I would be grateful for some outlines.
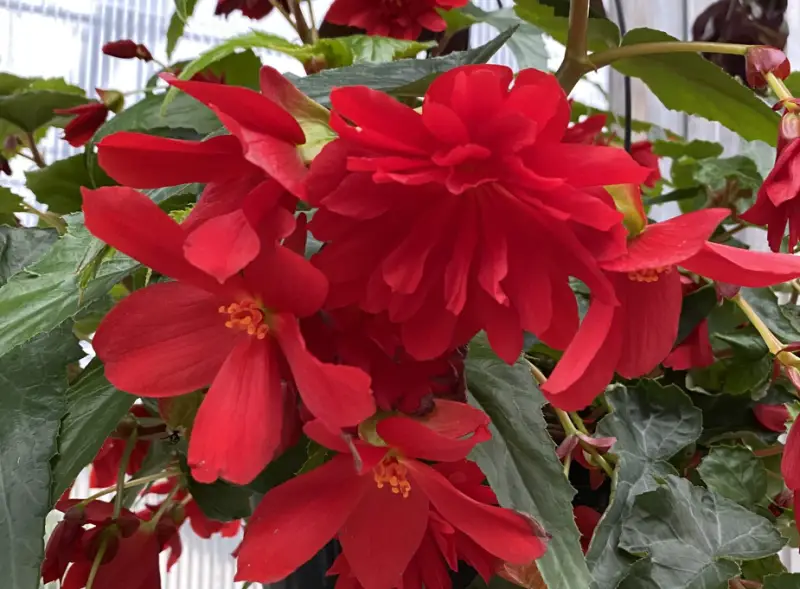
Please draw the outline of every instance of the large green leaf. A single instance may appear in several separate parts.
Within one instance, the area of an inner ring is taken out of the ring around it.
[[[728,580],[739,573],[738,560],[752,560],[774,554],[782,548],[785,542],[776,528],[766,519],[704,488],[693,486],[688,480],[668,475],[664,484],[636,498],[630,514],[624,523],[619,546],[633,554],[648,554],[648,558],[642,563],[638,563],[633,576],[622,583],[619,589],[639,589],[652,586],[661,589],[674,589],[680,587],[695,589],[722,589]]]
[[[67,388],[67,364],[80,358],[83,354],[67,324],[33,340],[0,358],[0,373],[2,377],[0,400],[0,448],[0,569],[3,585],[15,589],[38,589],[40,568],[44,550],[43,536],[45,519],[51,507],[51,475],[49,463],[57,450],[57,436],[65,406],[65,392]]]
[[[317,74],[301,78],[292,77],[292,82],[304,93],[321,104],[328,104],[330,91],[333,87],[360,85],[387,92],[399,97],[417,97],[422,96],[432,81],[440,74],[462,65],[481,63],[486,63],[508,40],[514,33],[514,29],[509,29],[483,46],[462,52],[456,52],[443,57],[423,60],[409,59],[383,64],[366,64],[323,71]]]
[[[615,589],[628,572],[635,558],[619,549],[623,521],[629,514],[636,496],[657,487],[657,478],[677,473],[667,460],[698,438],[702,431],[702,414],[692,403],[688,396],[675,386],[663,387],[654,381],[644,380],[631,387],[617,386],[607,393],[606,398],[613,411],[598,424],[598,435],[617,438],[612,450],[618,457],[614,498],[595,531],[587,557],[593,578],[592,589]]]
[[[721,496],[736,502],[746,507],[751,507],[765,499],[767,491],[767,471],[761,461],[753,454],[752,450],[742,446],[734,447],[714,447],[697,469],[709,489]]]
[[[23,131],[32,132],[41,127],[51,123],[56,116],[53,110],[69,108],[88,102],[86,98],[75,94],[45,90],[36,90],[17,93],[0,98],[0,119],[8,121]]]
[[[22,228],[10,227],[0,227],[0,286],[6,283],[11,276],[40,259],[58,238],[57,231],[50,229]]]
[[[95,168],[91,173],[87,166],[89,162],[82,153],[68,158],[56,161],[43,169],[26,172],[26,185],[35,194],[37,201],[48,205],[48,210],[61,214],[75,213],[81,209],[82,201],[80,189],[84,187],[94,188],[112,185],[116,183],[102,171],[93,159],[91,163]]]
[[[58,454],[52,462],[53,474],[52,484],[54,498],[58,498],[74,480],[83,468],[93,460],[105,440],[125,415],[135,400],[133,396],[118,390],[105,378],[102,364],[95,359],[75,383],[70,386],[66,393],[66,413],[62,420],[58,438]]]
[[[555,8],[537,0],[516,0],[515,9],[518,15],[522,18],[545,32],[561,43],[566,43],[569,27],[567,16],[558,15]],[[605,18],[590,18],[588,24],[588,46],[593,51],[599,51],[618,46],[620,42],[620,31],[616,24]]]
[[[795,310],[788,306],[779,305],[777,297],[771,289],[767,288],[756,289],[752,288],[744,288],[739,292],[769,328],[783,343],[790,343],[800,341],[800,324]]]
[[[791,573],[787,573],[783,574],[766,576],[763,589],[798,589],[800,586],[800,573],[789,574]]]
[[[624,59],[614,62],[613,67],[625,75],[641,79],[667,108],[719,122],[748,140],[760,140],[775,146],[777,135],[776,131],[779,116],[750,90],[734,79],[717,66],[695,53],[674,53],[650,55]],[[646,28],[633,29],[625,35],[622,45],[627,46],[644,43],[678,41],[675,38],[661,31]]]
[[[0,224],[15,227],[18,223],[17,219],[14,213],[21,212],[25,210],[22,204],[23,202],[21,197],[14,193],[8,187],[0,186]]]
[[[492,420],[493,439],[476,447],[472,456],[483,470],[502,505],[529,514],[537,520],[552,537],[545,555],[536,562],[549,589],[571,589],[588,586],[590,578],[579,541],[579,534],[573,518],[571,499],[575,492],[565,477],[552,440],[548,435],[541,409],[545,402],[524,362],[509,366],[497,357],[481,334],[471,342],[466,364],[466,377],[472,403],[486,412]]]
[[[49,331],[77,313],[81,309],[105,294],[118,282],[139,265],[135,261],[117,252],[100,264],[94,277],[81,290],[80,283],[80,269],[87,255],[98,241],[78,222],[73,219],[68,232],[35,264],[16,274],[0,289],[0,356],[41,333]]]

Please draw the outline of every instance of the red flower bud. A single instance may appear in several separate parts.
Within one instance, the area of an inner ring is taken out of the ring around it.
[[[152,61],[152,55],[145,45],[138,44],[131,40],[128,39],[124,40],[113,41],[105,44],[102,48],[103,53],[110,56],[122,59],[140,59],[147,62]]]
[[[749,49],[746,54],[746,75],[748,84],[753,88],[762,88],[766,86],[767,82],[765,78],[766,74],[771,73],[780,79],[785,79],[791,72],[791,68],[790,63],[783,51],[774,47],[764,46],[757,46]]]

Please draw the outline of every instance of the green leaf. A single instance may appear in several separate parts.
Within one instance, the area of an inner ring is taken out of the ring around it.
[[[68,158],[56,161],[43,169],[26,172],[26,185],[35,195],[38,202],[48,204],[48,210],[61,214],[67,214],[79,211],[82,204],[81,187],[97,188],[116,184],[97,164],[95,159],[91,160],[94,168],[91,174],[87,166],[88,160],[82,153]]]
[[[786,343],[790,343],[800,341],[800,324],[788,308],[780,305],[774,292],[768,288],[757,289],[751,288],[743,288],[740,292],[741,296],[745,299],[778,339]]]
[[[488,12],[483,10],[472,4],[467,4],[462,10],[478,22],[484,22],[501,32],[513,27],[519,27],[506,44],[516,58],[519,69],[534,68],[547,71],[548,67],[548,60],[549,56],[541,30],[526,21],[522,21],[512,8],[505,9]]]
[[[588,586],[590,578],[579,541],[579,534],[574,521],[571,501],[575,492],[563,475],[562,466],[555,453],[555,446],[548,434],[541,409],[545,402],[523,360],[510,367],[493,353],[484,336],[480,335],[470,342],[466,366],[466,378],[471,403],[486,412],[492,420],[492,439],[477,446],[471,455],[485,473],[502,506],[531,514],[552,537],[545,555],[536,562],[549,589],[571,589]]]
[[[795,71],[791,73],[784,81],[784,83],[794,97],[800,95],[800,72]],[[0,83],[0,89],[2,86]]]
[[[538,0],[517,0],[515,4],[515,10],[520,17],[547,33],[562,44],[566,43],[569,26],[567,16],[557,16],[554,7],[544,4]],[[600,51],[618,46],[620,42],[620,32],[618,26],[606,18],[590,18],[588,24],[588,46],[593,51]]]
[[[679,141],[672,141],[658,140],[653,142],[653,152],[657,155],[674,159],[678,159],[685,156],[698,160],[722,155],[724,148],[718,143],[703,140]]]
[[[203,184],[195,183],[174,186],[143,191],[156,203],[166,210],[170,210],[179,209],[187,205],[196,201],[204,186]]]
[[[0,227],[0,286],[4,285],[10,277],[39,260],[49,249],[58,238],[57,231],[50,229]]]
[[[625,59],[614,62],[612,66],[623,74],[641,79],[667,108],[719,122],[748,140],[761,140],[774,146],[776,142],[776,127],[780,117],[750,90],[700,55],[692,53],[672,53],[651,55]],[[628,31],[621,45],[626,46],[644,43],[678,41],[662,31],[644,28]]]
[[[218,76],[223,78],[226,84],[230,85],[246,87],[255,90],[259,90],[259,72],[262,66],[261,60],[250,50],[246,50],[241,52],[229,55],[210,66],[208,69]]]
[[[201,510],[207,517],[219,521],[232,521],[250,516],[252,512],[250,501],[252,493],[248,488],[236,486],[221,480],[215,482],[211,484],[203,484],[193,480],[190,476],[187,476],[187,485],[189,491]]]
[[[800,573],[785,573],[778,575],[772,575],[765,577],[763,589],[798,589],[800,586]]]
[[[14,193],[8,188],[0,185],[0,224],[12,226],[13,227],[17,225],[17,217],[12,213],[19,212],[24,212],[23,201],[21,197]]]
[[[658,478],[677,473],[667,461],[698,438],[702,431],[702,416],[687,395],[674,385],[664,387],[654,381],[642,380],[632,387],[616,386],[606,393],[606,398],[613,411],[599,422],[597,431],[599,436],[617,438],[611,451],[618,456],[616,478],[616,489],[613,500],[596,529],[586,558],[594,579],[591,589],[615,589],[628,572],[635,559],[619,549],[623,521],[628,517],[636,496],[656,488]]]
[[[187,22],[194,12],[198,0],[175,0],[175,11],[171,18],[167,32],[167,39],[166,52],[168,59],[172,55],[179,39],[183,36]]]
[[[742,576],[744,579],[757,581],[763,583],[766,577],[770,575],[778,575],[786,572],[786,568],[777,554],[759,559],[741,562]]]
[[[183,429],[186,433],[190,432],[196,415],[204,396],[203,391],[195,391],[191,393],[162,399],[159,400],[160,411],[168,427],[173,430]]]
[[[627,579],[620,585],[620,589],[640,589],[645,586],[666,589],[689,586],[693,589],[719,589],[731,578],[739,573],[739,566],[735,561],[761,558],[777,553],[785,542],[775,527],[766,519],[701,487],[695,487],[687,480],[667,475],[665,484],[636,498],[630,514],[624,523],[620,543],[621,548],[633,554],[647,554],[649,567],[646,575],[641,574],[643,565],[637,565],[639,573],[635,579]],[[650,585],[642,585],[642,579],[649,579]]]
[[[332,88],[341,86],[362,85],[400,97],[418,97],[423,95],[432,81],[440,74],[462,65],[485,63],[509,40],[515,31],[510,29],[501,34],[483,46],[462,52],[455,52],[443,57],[421,60],[410,59],[381,64],[361,64],[343,68],[328,70],[306,77],[290,77],[291,81],[304,93],[312,99],[322,104],[329,104],[329,95]]]
[[[58,437],[58,455],[52,460],[53,476],[52,485],[54,498],[58,498],[75,479],[84,467],[93,460],[105,440],[127,413],[136,398],[115,388],[105,377],[102,364],[95,358],[66,393],[66,413],[62,419]]]
[[[100,265],[94,278],[82,290],[79,283],[81,266],[87,253],[98,242],[81,224],[73,222],[68,231],[37,263],[12,276],[6,284],[0,288],[0,356],[41,333],[51,330],[92,302],[104,295],[118,282],[139,265],[133,260],[116,252]]]
[[[51,473],[49,464],[57,449],[57,437],[65,405],[65,392],[67,388],[67,364],[80,358],[83,354],[67,324],[49,332],[0,357],[0,372],[3,382],[0,398],[0,448],[0,489],[0,570],[5,586],[17,589],[35,589],[39,587],[40,568],[44,550],[43,538],[45,519],[51,508]]]
[[[684,341],[701,322],[706,319],[717,304],[717,298],[716,291],[713,285],[709,285],[693,292],[683,298],[678,333],[676,340],[676,345]]]
[[[62,91],[42,90],[28,90],[0,97],[0,119],[8,121],[23,131],[32,132],[41,127],[51,123],[57,115],[53,111],[57,109],[71,108],[89,102],[85,96]]]
[[[708,489],[721,496],[747,507],[753,507],[764,499],[767,491],[767,471],[759,459],[750,449],[742,446],[722,446],[713,448],[698,467],[699,472]]]
[[[264,494],[271,489],[287,481],[300,472],[309,459],[310,441],[303,436],[300,441],[271,462],[247,487],[259,494]]]
[[[6,72],[0,72],[0,96],[5,96],[13,93],[26,87],[31,83],[32,79],[20,77]]]
[[[754,191],[759,189],[763,181],[756,164],[753,160],[745,156],[734,156],[729,158],[707,159],[700,162],[695,177],[700,184],[706,185],[715,190],[722,190],[730,180],[735,180],[738,184],[739,188]]]

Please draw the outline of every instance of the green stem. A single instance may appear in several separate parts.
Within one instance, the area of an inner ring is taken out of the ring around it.
[[[158,510],[146,524],[149,528],[154,529],[167,510],[171,508],[173,504],[173,499],[180,489],[180,485],[176,485],[169,493],[162,503]]]
[[[309,15],[310,29],[311,33],[312,41],[315,45],[319,40],[319,36],[317,24],[313,7],[313,0],[307,0],[308,11]]]
[[[27,142],[27,146],[31,152],[32,159],[36,164],[39,168],[43,168],[48,167],[37,147],[35,138],[32,132],[28,132],[26,135]]]
[[[768,72],[764,77],[772,90],[779,99],[783,101],[794,98],[791,92],[784,83],[783,81],[776,76],[772,72]]]
[[[116,493],[114,501],[114,509],[113,516],[115,520],[118,517],[122,509],[123,497],[123,493],[125,482],[125,477],[129,461],[137,440],[137,431],[134,427],[126,442],[121,460],[118,468],[116,486]]]
[[[66,224],[61,217],[53,213],[51,213],[40,211],[33,206],[23,201],[20,204],[26,212],[33,214],[39,218],[45,224],[56,229],[60,235],[65,234],[67,228]]]
[[[769,352],[775,356],[781,364],[791,367],[800,367],[800,358],[794,354],[790,352],[783,351],[784,345],[772,332],[746,300],[738,293],[731,300],[739,307],[753,326],[759,333],[768,348]]]
[[[583,75],[591,71],[591,67],[587,60],[589,11],[590,11],[590,0],[571,0],[570,4],[568,37],[565,56],[556,74],[560,84],[567,94],[571,91]]]
[[[174,476],[180,473],[179,469],[175,468],[173,469],[168,469],[162,472],[152,475],[131,480],[123,484],[122,488],[126,489],[145,485],[149,483]],[[81,502],[81,504],[85,505],[92,501],[118,490],[116,487],[109,487],[98,492],[88,497]]]
[[[749,226],[747,223],[740,221],[737,225],[715,238],[716,243],[723,243],[741,231],[745,229]]]
[[[590,435],[582,419],[577,412],[572,412],[569,414],[571,419],[576,426],[578,430],[582,433],[586,435]]]
[[[592,69],[596,70],[622,59],[658,54],[685,53],[714,53],[740,55],[744,55],[753,45],[705,42],[668,41],[664,42],[645,43],[626,45],[594,53],[588,59]]]
[[[103,539],[93,562],[88,579],[86,585],[86,589],[92,589],[96,575],[102,562],[103,557],[107,549],[108,542],[106,538]]]
[[[296,29],[301,40],[305,44],[313,44],[313,39],[301,9],[299,0],[288,0],[288,5],[296,25]]]
[[[299,34],[298,28],[296,24],[293,20],[290,13],[284,8],[279,0],[268,0],[271,5],[280,12],[285,19],[292,27]]]

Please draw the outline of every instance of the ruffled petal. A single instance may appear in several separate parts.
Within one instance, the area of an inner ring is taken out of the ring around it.
[[[82,189],[84,214],[87,229],[95,236],[127,255],[162,274],[214,291],[219,288],[212,278],[190,264],[185,258],[183,252],[184,233],[179,225],[145,195],[127,187],[108,187],[95,190]]]
[[[415,461],[404,461],[411,474],[412,494],[417,486],[427,495],[432,504],[447,522],[463,532],[485,550],[507,562],[514,564],[526,564],[543,555],[546,549],[546,544],[538,534],[537,526],[523,516],[510,510],[480,503],[458,491],[444,476],[425,464]]]
[[[212,483],[219,477],[241,486],[251,482],[271,460],[281,442],[284,398],[281,382],[276,345],[270,338],[243,337],[230,354],[220,369],[201,405],[194,422],[189,447],[188,461],[194,479],[202,483]]]
[[[424,492],[412,488],[407,497],[392,493],[388,486],[381,489],[376,488],[373,482],[373,487],[364,494],[359,504],[342,527],[338,537],[352,573],[365,589],[383,589],[399,585],[404,571],[422,542],[428,524],[429,502]]]
[[[322,363],[307,350],[296,319],[289,315],[281,315],[276,317],[278,324],[277,329],[273,332],[279,343],[290,368],[294,380],[303,402],[311,413],[333,428],[356,425],[375,412],[375,403],[371,393],[371,379],[365,372],[355,367]]]
[[[225,327],[223,318],[219,313],[220,299],[202,290],[180,283],[173,282],[155,284],[134,292],[120,301],[102,321],[93,340],[93,346],[105,366],[105,377],[121,390],[144,396],[171,396],[190,392],[208,386],[212,381],[235,344],[237,333]]]
[[[239,140],[232,136],[220,136],[201,141],[188,141],[130,132],[119,132],[104,138],[98,144],[98,160],[102,168],[120,184],[136,188],[156,188],[194,182],[205,183],[223,181],[241,176],[257,169],[244,158]]]
[[[221,284],[240,271],[257,256],[260,250],[260,240],[242,209],[237,209],[230,213],[212,218],[198,227],[187,236],[183,246],[186,259],[197,268],[214,277]]]
[[[681,264],[690,271],[713,280],[746,287],[758,288],[786,282],[800,276],[800,257],[788,254],[780,254],[750,251],[708,242],[698,253]]]
[[[651,170],[636,163],[626,151],[615,147],[561,143],[538,144],[526,152],[526,163],[536,172],[548,177],[563,178],[575,188],[624,184],[642,184],[650,174]]]
[[[297,476],[268,492],[257,507],[245,529],[245,535],[238,554],[236,581],[251,581],[266,584],[278,582],[293,572],[313,556],[332,539],[358,504],[363,494],[375,485],[371,477],[360,477],[355,473],[349,456],[340,455],[308,473]]]
[[[520,112],[538,125],[538,141],[556,142],[561,140],[566,130],[570,120],[570,109],[567,97],[554,75],[531,68],[520,71],[508,98],[505,103],[504,108]]]

